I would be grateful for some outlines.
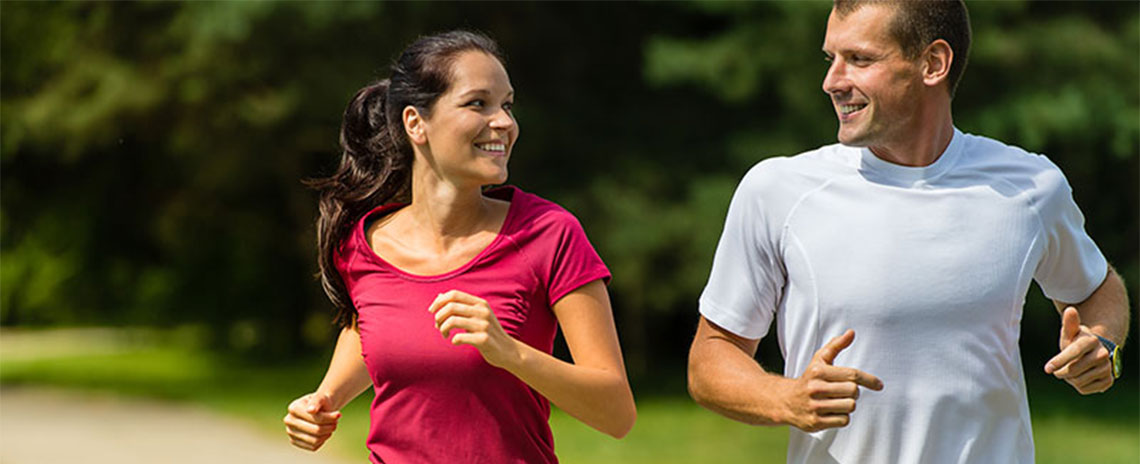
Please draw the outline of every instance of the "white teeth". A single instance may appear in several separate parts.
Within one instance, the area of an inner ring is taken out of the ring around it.
[[[843,114],[849,114],[858,110],[864,107],[866,105],[840,105],[840,109]]]
[[[505,151],[505,144],[499,143],[488,143],[486,144],[477,144],[476,147],[486,151],[495,151],[500,152]]]

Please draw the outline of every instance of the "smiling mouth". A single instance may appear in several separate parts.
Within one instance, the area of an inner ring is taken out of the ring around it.
[[[504,143],[494,142],[489,143],[479,143],[475,144],[475,147],[481,150],[494,153],[505,153],[506,149],[506,145]]]
[[[844,104],[839,106],[839,108],[841,115],[846,116],[856,112],[862,109],[868,105],[865,104]]]

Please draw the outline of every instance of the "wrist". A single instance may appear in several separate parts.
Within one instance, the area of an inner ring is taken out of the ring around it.
[[[333,391],[324,389],[318,387],[318,389],[312,393],[311,399],[316,399],[323,395],[328,397],[328,401],[327,405],[330,409],[334,411],[339,409],[339,404],[337,395]]]
[[[1120,345],[1109,339],[1094,332],[1094,334],[1098,339],[1103,347],[1108,351],[1109,355],[1108,361],[1110,362],[1112,377],[1115,378],[1119,378],[1122,372],[1122,350]]]
[[[797,401],[798,383],[798,379],[795,379],[778,376],[777,401],[776,407],[770,409],[772,412],[769,420],[778,425],[785,425],[799,427],[797,419],[797,408],[794,406]]]
[[[1123,343],[1122,337],[1120,337],[1117,331],[1111,330],[1104,324],[1089,324],[1087,326],[1088,332],[1100,338],[1106,339],[1116,345],[1122,345]]]
[[[344,386],[337,387],[321,385],[311,394],[315,397],[322,395],[327,396],[328,401],[326,409],[329,411],[338,411],[342,408],[356,396],[348,392]]]
[[[526,371],[528,366],[533,360],[533,356],[527,349],[529,346],[513,337],[507,336],[507,346],[498,362],[492,364],[509,372],[517,376]]]

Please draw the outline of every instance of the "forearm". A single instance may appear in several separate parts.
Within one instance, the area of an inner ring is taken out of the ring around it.
[[[736,345],[726,340],[717,338],[697,338],[690,353],[688,372],[690,394],[697,403],[704,407],[737,421],[755,425],[790,425],[789,417],[782,393],[791,388],[794,380],[765,371],[754,359]]]
[[[332,401],[335,410],[339,410],[358,396],[371,385],[371,380],[362,358],[359,334],[354,328],[345,328],[340,333],[329,368],[317,391],[327,393]]]
[[[441,293],[429,308],[443,337],[450,339],[453,344],[474,346],[490,365],[505,369],[565,411],[588,425],[619,439],[628,432],[635,419],[635,408],[625,372],[604,284],[599,279],[580,287],[559,299],[551,308],[563,330],[563,334],[574,360],[573,364],[564,362],[511,336],[502,328],[486,300],[458,290]],[[463,329],[464,333],[452,334],[455,329]]]
[[[1058,312],[1069,306],[1074,306],[1080,314],[1080,321],[1095,333],[1111,340],[1120,345],[1126,341],[1129,329],[1129,304],[1125,287],[1121,278],[1110,265],[1104,282],[1085,301],[1074,304],[1055,302]]]
[[[628,382],[623,371],[571,364],[536,349],[520,341],[516,341],[519,346],[519,356],[517,363],[505,368],[567,413],[594,428],[617,438],[622,438],[632,427],[637,414]]]

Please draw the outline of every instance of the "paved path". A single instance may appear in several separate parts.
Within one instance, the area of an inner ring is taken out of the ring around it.
[[[0,464],[153,464],[226,463],[245,464],[269,463],[278,464],[348,464],[345,460],[334,458],[326,451],[312,453],[292,448],[283,435],[274,437],[242,421],[191,407],[152,401],[120,398],[112,396],[12,387],[4,387],[0,392]]]

